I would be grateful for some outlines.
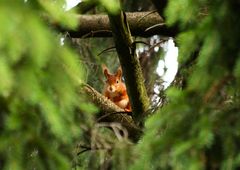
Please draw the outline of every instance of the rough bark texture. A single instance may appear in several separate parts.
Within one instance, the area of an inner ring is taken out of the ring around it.
[[[171,36],[175,34],[172,30],[167,29],[161,16],[156,12],[155,12],[149,11],[151,12],[140,12],[126,13],[129,26],[133,37],[134,36],[149,37],[154,35],[158,35]],[[99,15],[79,15],[75,16],[78,18],[79,23],[79,27],[75,30],[66,30],[62,28],[58,28],[62,31],[68,31],[71,37],[77,38],[98,37],[111,37],[112,35],[112,31],[110,25],[109,20],[107,15],[103,15],[97,14]]]
[[[84,85],[82,89],[84,90],[84,91],[90,98],[93,103],[100,108],[101,112],[101,116],[99,121],[116,122],[120,123],[127,129],[129,136],[130,139],[134,141],[137,141],[140,137],[142,133],[141,129],[135,124],[131,116],[127,115],[124,110],[119,107],[109,100],[104,96],[88,85]]]
[[[135,46],[134,46],[126,17],[123,12],[118,13],[120,14],[114,15],[110,15],[109,13],[109,19],[110,21],[116,48],[118,55],[122,68],[124,77],[126,81],[127,90],[129,95],[132,108],[133,112],[133,118],[136,122],[141,124],[143,120],[146,115],[145,114],[149,107],[149,100],[147,95],[143,77],[140,64],[136,54],[135,51]]]

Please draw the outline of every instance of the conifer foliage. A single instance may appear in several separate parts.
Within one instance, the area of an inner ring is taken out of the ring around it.
[[[58,21],[65,26],[72,27],[76,25],[70,14],[66,15],[62,7],[65,2],[41,1],[29,1],[12,0],[0,2],[0,52],[0,118],[0,169],[12,170],[23,169],[69,169],[71,165],[72,144],[74,139],[78,137],[80,132],[79,123],[75,118],[75,110],[84,104],[77,94],[77,88],[83,77],[80,64],[76,59],[76,55],[67,48],[60,45],[60,38],[48,26],[46,20],[51,20]]]
[[[180,31],[176,39],[180,49],[179,64],[186,67],[180,67],[179,74],[183,75],[186,85],[181,89],[176,87],[172,87],[167,90],[167,96],[170,102],[147,120],[145,134],[137,147],[136,151],[140,157],[134,164],[133,169],[147,169],[151,167],[153,169],[239,169],[240,165],[239,158],[239,129],[240,120],[239,109],[240,71],[239,67],[240,55],[240,49],[237,45],[240,37],[239,31],[240,23],[240,18],[238,12],[240,5],[239,1],[230,1],[226,0],[222,1],[214,0],[210,1],[198,0],[170,0],[165,12],[166,16],[166,21],[169,25],[178,24]]]

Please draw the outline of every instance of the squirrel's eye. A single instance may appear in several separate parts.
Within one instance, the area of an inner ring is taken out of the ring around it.
[[[116,82],[117,83],[119,83],[118,79]]]

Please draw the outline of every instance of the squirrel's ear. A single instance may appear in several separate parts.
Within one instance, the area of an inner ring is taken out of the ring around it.
[[[114,75],[117,76],[120,80],[122,76],[122,70],[120,66],[117,70],[116,74]]]
[[[107,65],[102,64],[102,70],[106,78],[109,76],[109,71],[107,67],[105,66]]]

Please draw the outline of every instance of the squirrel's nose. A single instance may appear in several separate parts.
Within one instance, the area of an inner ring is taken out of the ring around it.
[[[115,92],[116,89],[115,88],[112,84],[110,87],[109,85],[109,91],[111,92]]]

